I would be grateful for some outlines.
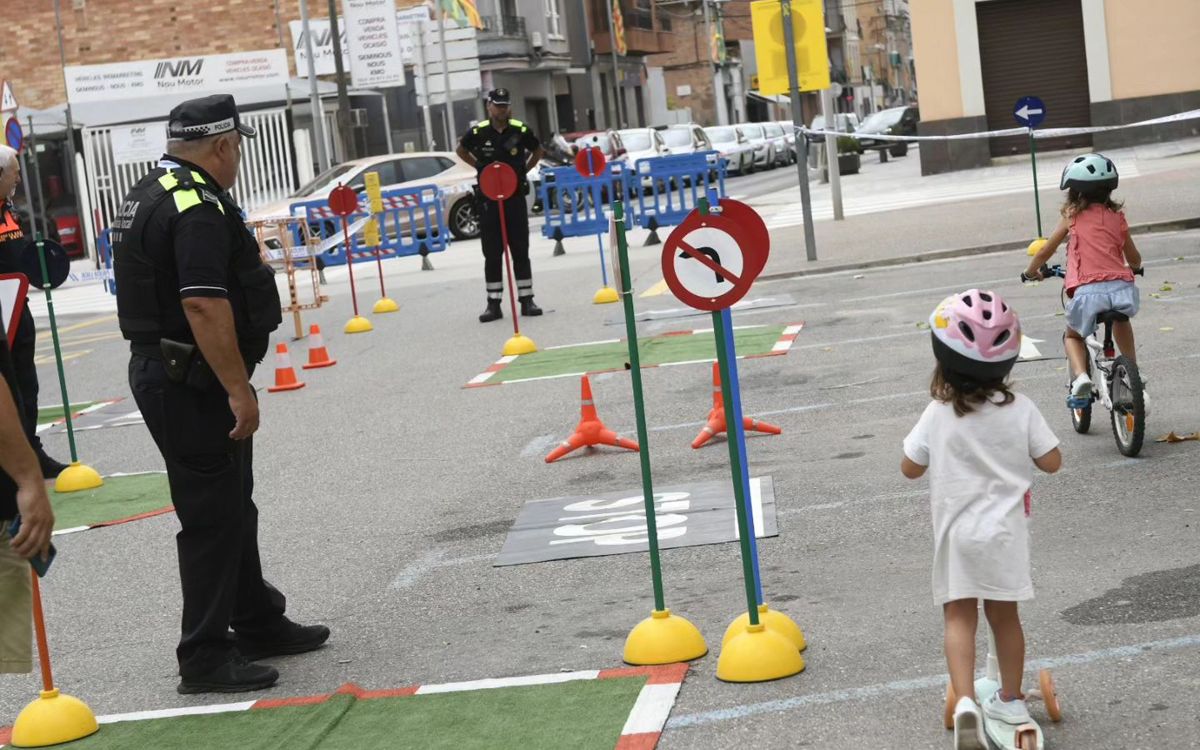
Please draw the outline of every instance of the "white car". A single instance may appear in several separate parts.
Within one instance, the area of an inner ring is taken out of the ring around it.
[[[711,126],[703,129],[712,144],[713,149],[718,151],[727,162],[727,169],[729,173],[735,173],[742,175],[751,173],[755,170],[754,157],[754,149],[742,132],[739,126]]]
[[[784,131],[787,147],[791,154],[791,159],[794,163],[798,156],[798,150],[796,140],[796,132],[794,123],[790,120],[783,120],[775,122]]]
[[[340,163],[323,172],[287,198],[261,207],[248,217],[250,221],[289,216],[291,203],[327,199],[331,191],[340,183],[359,191],[365,188],[365,175],[370,172],[378,172],[383,191],[425,184],[434,184],[443,190],[445,196],[444,217],[448,228],[456,239],[472,239],[480,235],[479,215],[472,199],[472,186],[476,180],[476,171],[451,152],[415,152],[369,157]]]
[[[660,131],[663,139],[671,154],[689,154],[713,150],[713,145],[706,132],[699,125],[692,123],[668,126]]]
[[[633,168],[639,160],[667,155],[671,153],[665,142],[661,133],[653,128],[637,128],[620,130],[609,132],[615,146],[615,155],[625,160]]]
[[[756,167],[771,169],[775,168],[778,164],[774,145],[765,133],[763,125],[756,123],[748,123],[738,126],[754,149],[754,161]]]
[[[784,165],[792,163],[795,159],[788,136],[783,127],[775,122],[767,122],[762,124],[765,135],[772,143],[777,163]]]

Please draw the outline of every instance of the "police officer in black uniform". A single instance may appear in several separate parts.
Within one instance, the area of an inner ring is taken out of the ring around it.
[[[21,392],[22,422],[29,440],[38,458],[43,477],[49,479],[56,478],[66,465],[48,456],[37,433],[38,403],[40,389],[35,358],[37,332],[31,310],[26,306],[21,315],[11,353],[14,366],[15,385]],[[29,273],[24,261],[28,256],[32,239],[21,223],[12,206],[11,200],[21,179],[21,170],[17,152],[6,145],[0,145],[0,273]]]
[[[526,174],[537,165],[544,152],[539,141],[526,124],[510,117],[511,94],[505,87],[491,90],[486,98],[489,119],[478,122],[464,133],[457,148],[457,155],[480,172],[490,163],[500,161],[512,167],[518,178],[518,199],[506,200],[504,204],[507,235],[513,265],[518,298],[523,316],[539,316],[543,311],[533,301],[532,274],[529,258],[529,229],[526,201],[522,198],[530,192]],[[499,203],[487,198],[476,188],[476,201],[481,207],[481,239],[485,265],[487,308],[479,317],[480,322],[488,322],[502,318],[504,248],[499,215]]]
[[[284,617],[285,597],[263,579],[257,539],[257,509],[253,501],[252,436],[259,426],[259,409],[249,377],[266,352],[271,334],[281,322],[280,301],[271,268],[261,262],[256,241],[243,221],[242,212],[227,192],[237,178],[243,138],[256,137],[255,129],[242,123],[231,95],[217,95],[185,102],[171,110],[168,125],[168,154],[128,194],[112,225],[119,326],[131,344],[130,385],[141,413],[165,461],[174,505],[181,525],[177,543],[183,595],[182,636],[177,649],[182,693],[247,691],[269,687],[279,678],[276,669],[252,661],[317,649],[330,635],[325,625],[301,626]]]

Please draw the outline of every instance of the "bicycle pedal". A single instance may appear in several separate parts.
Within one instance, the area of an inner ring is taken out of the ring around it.
[[[1067,396],[1067,407],[1073,410],[1078,409],[1084,409],[1089,407],[1092,401],[1092,398],[1080,398],[1073,396]]]

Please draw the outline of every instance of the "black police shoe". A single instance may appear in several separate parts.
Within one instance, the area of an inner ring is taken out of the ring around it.
[[[501,307],[501,302],[498,300],[488,300],[487,307],[484,312],[479,315],[479,322],[484,323],[491,322],[503,318],[503,313]]]
[[[300,625],[285,618],[283,626],[277,631],[268,636],[245,637],[239,634],[234,641],[242,656],[249,661],[256,661],[276,656],[299,654],[315,650],[325,644],[331,634],[329,628],[323,625]]]
[[[533,296],[520,298],[521,306],[521,315],[527,317],[536,316],[540,316],[543,314],[543,310],[533,301]]]
[[[215,693],[238,693],[265,689],[274,685],[279,677],[278,671],[270,666],[253,664],[240,655],[235,655],[227,661],[203,674],[183,677],[177,688],[180,694]]]
[[[60,462],[48,456],[45,452],[38,451],[38,459],[44,479],[56,479],[61,472],[68,468],[68,465]]]

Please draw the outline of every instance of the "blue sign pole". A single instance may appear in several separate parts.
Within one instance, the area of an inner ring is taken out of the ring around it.
[[[755,518],[751,496],[743,414],[732,318],[730,308],[724,308],[721,312],[724,331],[724,345],[726,353],[728,374],[727,386],[730,390],[733,412],[726,414],[727,433],[731,442],[736,444],[740,467],[740,480],[747,521],[747,532],[753,567],[754,584],[758,605],[762,605],[764,601],[757,548]]]
[[[1034,129],[1042,123],[1046,116],[1046,108],[1044,103],[1039,97],[1027,96],[1019,99],[1014,106],[1013,115],[1017,123],[1027,128],[1031,157],[1033,176],[1035,207],[1037,222],[1037,235],[1039,239],[1043,237],[1042,225],[1036,168],[1036,150]]]

